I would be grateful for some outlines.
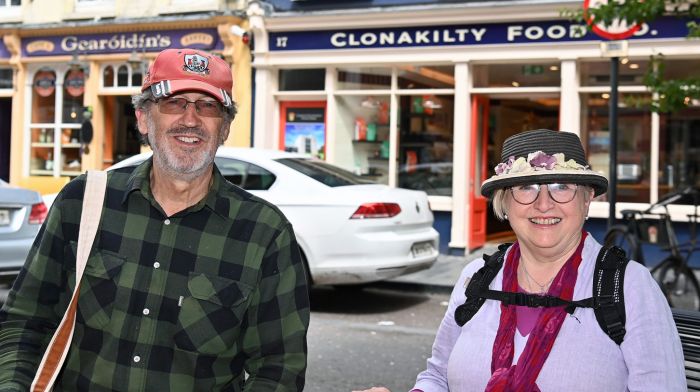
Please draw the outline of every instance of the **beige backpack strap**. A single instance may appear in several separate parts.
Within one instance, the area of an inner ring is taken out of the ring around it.
[[[67,355],[73,335],[81,280],[99,225],[106,187],[107,173],[103,171],[88,171],[83,202],[80,225],[76,261],[76,283],[74,292],[68,307],[45,352],[31,386],[31,392],[41,392],[50,391],[63,364]]]

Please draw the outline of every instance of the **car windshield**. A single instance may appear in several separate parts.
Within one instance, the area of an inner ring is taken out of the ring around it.
[[[276,161],[304,174],[328,186],[333,187],[353,185],[374,184],[374,182],[361,177],[351,172],[329,164],[319,160],[315,160],[300,158],[283,158]]]

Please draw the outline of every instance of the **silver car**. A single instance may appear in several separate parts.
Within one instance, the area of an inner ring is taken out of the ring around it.
[[[4,283],[11,282],[16,276],[19,270],[23,265],[33,242],[39,230],[47,215],[48,210],[40,194],[35,191],[12,186],[0,179],[0,282]]]

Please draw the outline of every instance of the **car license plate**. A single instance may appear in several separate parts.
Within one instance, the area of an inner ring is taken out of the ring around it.
[[[411,250],[412,256],[415,258],[425,256],[433,253],[434,249],[432,242],[419,242],[421,243],[416,243],[412,245]]]
[[[10,217],[9,210],[1,209],[0,210],[0,226],[6,226],[10,224]]]

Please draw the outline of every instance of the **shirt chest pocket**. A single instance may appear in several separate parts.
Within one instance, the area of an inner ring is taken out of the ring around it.
[[[103,328],[108,325],[112,316],[114,305],[117,300],[118,286],[117,281],[125,259],[111,252],[93,250],[87,262],[82,279],[78,304],[77,321],[94,328]],[[77,244],[72,244],[68,250],[74,257],[67,257],[69,265],[67,265],[69,286],[72,292],[75,286],[75,255]]]
[[[198,273],[191,273],[188,282],[188,295],[183,298],[178,316],[177,329],[174,338],[177,348],[202,354],[220,354],[231,348],[239,335],[241,327],[248,305],[252,287],[244,283],[215,276]]]

